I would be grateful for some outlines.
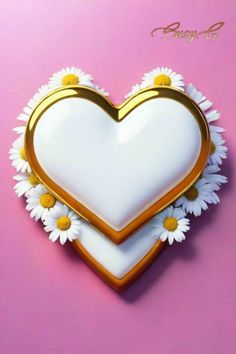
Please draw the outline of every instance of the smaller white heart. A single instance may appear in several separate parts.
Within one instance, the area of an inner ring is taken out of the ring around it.
[[[151,223],[148,223],[120,245],[117,245],[111,241],[101,233],[82,220],[81,229],[78,241],[89,254],[109,272],[114,276],[119,279],[123,277],[139,263],[144,256],[148,253],[157,242],[159,238],[154,235],[154,231]]]

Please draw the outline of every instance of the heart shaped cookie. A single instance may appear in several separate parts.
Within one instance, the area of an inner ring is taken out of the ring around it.
[[[165,245],[155,234],[152,224],[148,223],[143,227],[122,243],[118,245],[114,243],[86,222],[81,223],[80,237],[72,243],[75,249],[79,254],[98,275],[112,287],[119,292],[124,289],[143,273],[144,271],[152,262]]]
[[[201,110],[190,98],[180,91],[166,87],[152,87],[143,90],[119,106],[115,106],[106,98],[91,88],[71,86],[54,91],[38,105],[32,114],[27,126],[25,141],[26,154],[31,167],[41,181],[54,195],[87,220],[114,242],[121,243],[155,214],[171,203],[195,182],[207,161],[210,146],[208,126]]]
[[[222,129],[211,124],[220,117],[216,110],[211,110],[212,103],[190,83],[186,88],[184,94],[182,76],[167,68],[157,68],[144,75],[142,83],[134,86],[128,98],[123,104],[116,106],[106,97],[107,93],[92,82],[92,77],[80,69],[73,67],[64,69],[54,74],[47,85],[42,86],[28,103],[19,119],[25,121],[28,125],[14,129],[20,136],[13,144],[9,158],[19,174],[14,177],[17,182],[14,188],[18,196],[26,196],[26,208],[35,220],[41,220],[46,232],[50,232],[49,240],[54,241],[59,239],[61,244],[69,240],[80,255],[107,283],[117,290],[122,290],[143,272],[165,245],[167,239],[170,245],[175,241],[180,242],[184,240],[190,221],[187,217],[188,213],[197,216],[211,204],[217,204],[219,199],[216,193],[227,180],[224,176],[218,174],[222,161],[226,156],[226,148],[221,134]]]

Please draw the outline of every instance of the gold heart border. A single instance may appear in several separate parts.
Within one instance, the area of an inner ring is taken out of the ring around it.
[[[52,92],[42,100],[32,112],[26,127],[25,140],[25,150],[27,159],[33,171],[38,178],[54,196],[72,209],[83,218],[93,225],[110,239],[117,244],[121,243],[157,213],[169,205],[187,190],[199,177],[206,164],[210,150],[210,139],[209,128],[205,117],[203,113],[196,103],[188,96],[179,90],[165,86],[153,86],[142,90],[129,98],[123,103],[117,106],[105,97],[92,88],[77,85],[73,85],[58,89]],[[176,186],[161,198],[144,211],[120,231],[115,230],[77,200],[71,196],[52,180],[45,172],[39,163],[36,156],[33,143],[36,126],[44,112],[52,105],[61,100],[70,97],[75,97],[84,98],[98,105],[113,119],[118,123],[124,119],[130,112],[143,103],[154,98],[167,98],[175,100],[185,106],[194,116],[198,124],[202,139],[200,153],[197,161],[195,165],[188,175]]]
[[[121,278],[116,277],[99,263],[82,245],[79,240],[73,241],[73,246],[76,251],[79,255],[89,266],[93,270],[110,286],[117,291],[120,292],[124,290],[140,276],[151,264],[167,243],[160,240],[158,240],[153,246],[139,262],[127,273]]]

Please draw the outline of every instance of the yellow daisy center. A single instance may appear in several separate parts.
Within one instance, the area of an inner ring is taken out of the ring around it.
[[[43,208],[48,208],[48,209],[53,207],[55,204],[56,200],[54,196],[49,193],[45,193],[41,195],[39,200],[40,204]]]
[[[212,141],[211,140],[210,152],[211,156],[214,152],[215,153],[216,150],[216,146],[214,142]]]
[[[62,79],[62,84],[63,86],[70,85],[74,85],[78,84],[80,80],[79,81],[79,77],[74,74],[69,74],[65,75]]]
[[[56,222],[57,228],[63,231],[67,230],[69,229],[71,225],[71,221],[69,217],[67,216],[62,216],[58,218]]]
[[[199,194],[198,189],[194,186],[191,187],[186,191],[184,195],[185,195],[185,196],[188,200],[193,201],[197,198]]]
[[[39,181],[35,174],[34,173],[30,173],[28,177],[28,180],[30,184],[34,186],[38,184],[39,182]]]
[[[23,146],[20,150],[20,157],[24,160],[26,161],[27,160],[26,156],[25,149]]]
[[[163,226],[169,231],[174,231],[176,230],[178,226],[178,222],[176,218],[172,217],[166,217],[163,222]]]
[[[164,86],[162,85],[167,86],[171,86],[171,78],[168,76],[164,74],[159,74],[161,75],[157,75],[154,79],[154,83],[155,85]]]

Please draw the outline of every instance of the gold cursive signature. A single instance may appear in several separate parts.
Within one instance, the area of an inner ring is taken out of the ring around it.
[[[218,22],[209,27],[207,30],[199,32],[196,30],[180,30],[180,22],[175,22],[165,27],[159,27],[155,28],[151,31],[151,35],[153,38],[156,33],[156,32],[161,31],[165,36],[161,39],[166,40],[174,38],[178,38],[187,40],[190,44],[193,40],[198,39],[202,37],[208,40],[214,40],[218,37],[218,33],[217,32],[224,26],[224,22]]]

